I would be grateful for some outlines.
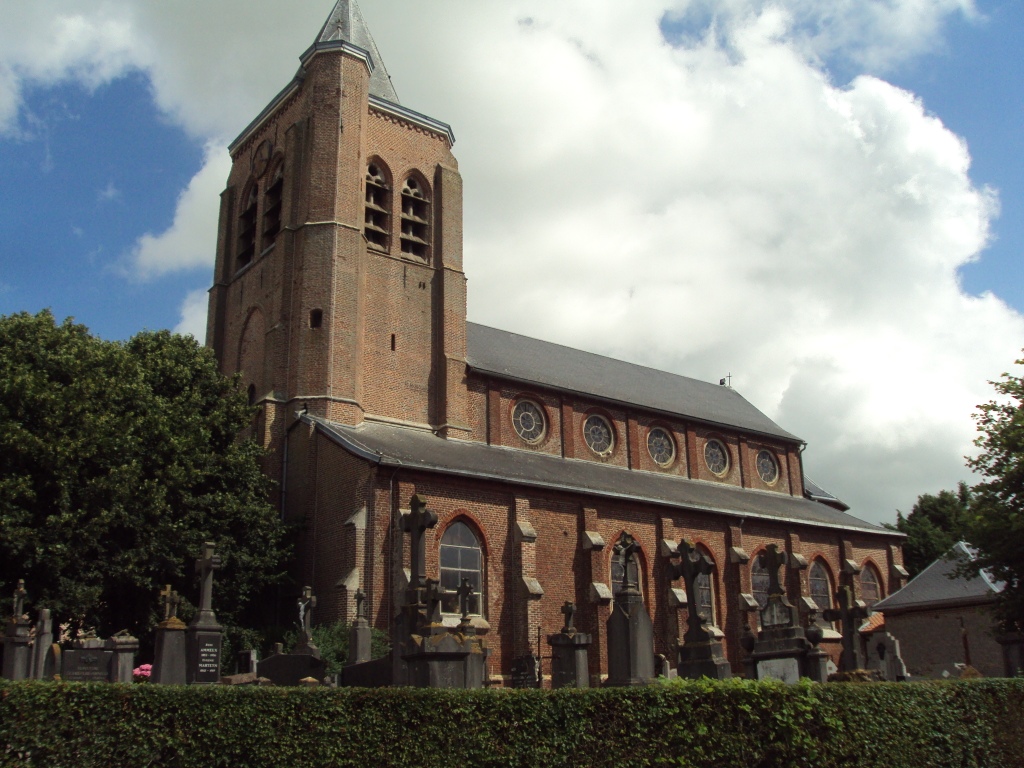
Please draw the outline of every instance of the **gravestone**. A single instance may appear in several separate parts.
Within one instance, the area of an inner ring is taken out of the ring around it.
[[[160,601],[164,609],[164,619],[158,626],[155,632],[155,656],[150,678],[150,682],[155,684],[186,685],[187,650],[186,635],[187,626],[177,617],[177,609],[181,601],[179,594],[172,590],[171,585],[167,585],[160,595]]]
[[[786,553],[778,550],[777,545],[771,544],[758,556],[759,563],[769,575],[768,601],[760,613],[761,627],[755,639],[748,629],[740,644],[750,652],[745,664],[748,678],[773,679],[795,684],[802,676],[818,682],[825,682],[827,678],[826,665],[828,656],[817,647],[823,635],[821,629],[813,624],[815,616],[813,609],[808,615],[811,626],[805,628],[800,625],[799,612],[787,599],[778,575],[779,568],[788,565],[790,561]]]
[[[66,651],[62,655],[62,679],[67,682],[110,682],[114,657],[113,651],[107,649],[105,641],[92,634],[88,634],[78,638],[74,642],[74,648]]]
[[[371,661],[372,633],[364,611],[365,596],[361,589],[355,592],[356,608],[356,617],[350,630],[349,645],[347,664],[352,665]]]
[[[21,680],[30,679],[32,668],[32,624],[25,612],[25,603],[27,596],[24,579],[19,579],[13,595],[13,608],[12,615],[5,623],[2,677],[11,680]]]
[[[870,670],[877,670],[883,680],[891,682],[901,682],[906,680],[909,676],[904,662],[901,656],[899,641],[892,634],[882,631],[875,631],[871,636],[867,646],[867,653],[866,668]]]
[[[714,568],[708,557],[696,549],[692,543],[684,539],[680,541],[673,552],[669,553],[669,575],[671,580],[683,577],[687,598],[687,630],[684,635],[684,643],[678,648],[677,669],[678,676],[693,679],[705,677],[721,680],[731,678],[732,674],[730,664],[724,657],[721,644],[706,627],[708,618],[700,612],[697,594],[697,581],[699,577],[713,575]]]
[[[299,686],[303,680],[314,679],[318,684],[324,681],[326,673],[326,662],[322,660],[320,652],[312,641],[312,611],[316,604],[316,598],[312,593],[312,588],[306,585],[297,601],[300,631],[296,645],[291,653],[284,653],[282,644],[276,644],[274,653],[258,663],[257,672],[260,677],[269,679],[272,684],[280,686]]]
[[[32,657],[32,667],[31,678],[36,679],[52,679],[54,674],[59,674],[60,668],[47,667],[47,660],[50,656],[50,648],[53,641],[51,610],[45,608],[38,611]]]
[[[839,621],[841,626],[842,640],[842,651],[840,667],[840,671],[845,672],[864,668],[859,643],[859,627],[871,612],[864,602],[855,599],[852,588],[847,584],[839,588],[835,595],[837,607],[825,610],[822,615],[827,621]]]
[[[531,654],[512,659],[510,683],[512,688],[519,689],[540,688],[540,663],[538,658]]]
[[[200,577],[201,586],[199,608],[189,625],[187,631],[187,654],[186,681],[191,684],[213,684],[219,682],[221,669],[221,656],[223,637],[223,628],[219,625],[212,607],[213,573],[222,567],[222,560],[215,552],[215,545],[211,542],[204,542],[202,553],[195,563],[196,572]]]
[[[565,623],[560,632],[548,636],[547,641],[552,649],[551,679],[553,688],[571,687],[578,688],[589,688],[588,651],[591,640],[590,634],[578,632],[574,626],[575,604],[567,601],[561,610],[565,618]]]
[[[118,683],[133,683],[133,671],[135,667],[135,659],[139,646],[139,640],[131,635],[127,630],[123,630],[110,637],[106,642],[105,647],[113,653],[110,674],[110,681]]]
[[[653,627],[634,576],[640,572],[635,560],[640,546],[629,533],[624,533],[614,548],[614,557],[618,558],[622,573],[621,587],[615,597],[611,614],[607,622],[608,672],[607,686],[631,686],[647,684],[656,677],[653,644]]]
[[[396,636],[392,651],[394,683],[436,688],[481,688],[486,680],[487,649],[483,639],[478,636],[469,615],[469,597],[472,593],[471,585],[465,579],[458,589],[462,618],[457,628],[451,629],[444,624],[441,615],[441,599],[444,592],[437,581],[426,578],[425,532],[437,524],[437,515],[428,509],[420,496],[414,495],[410,502],[410,512],[401,519],[402,530],[410,535],[410,582],[400,617],[396,622]]]

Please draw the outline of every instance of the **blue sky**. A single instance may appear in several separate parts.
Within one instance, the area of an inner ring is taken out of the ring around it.
[[[971,478],[962,466],[973,436],[972,410],[1024,346],[1024,215],[1024,65],[1019,50],[1024,4],[1002,0],[638,0],[628,7],[610,0],[513,0],[499,5],[457,0],[363,0],[362,7],[403,104],[453,124],[466,191],[465,237],[470,319],[712,381],[730,372],[741,394],[807,442],[807,472],[869,520],[891,519],[917,497]],[[229,167],[225,146],[289,79],[331,8],[331,0],[197,2],[0,0],[0,197],[0,314],[49,308],[60,318],[71,315],[105,338],[125,338],[142,329],[176,328],[203,336],[203,292],[210,284],[218,200]]]

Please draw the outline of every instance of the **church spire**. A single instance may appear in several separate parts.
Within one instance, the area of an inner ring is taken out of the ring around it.
[[[370,94],[397,104],[399,101],[376,45],[364,20],[356,0],[338,0],[317,38],[317,44],[336,42],[347,42],[368,52],[373,63],[370,81]]]

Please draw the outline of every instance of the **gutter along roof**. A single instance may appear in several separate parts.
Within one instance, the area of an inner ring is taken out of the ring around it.
[[[568,459],[528,450],[492,446],[484,443],[440,438],[429,431],[373,422],[351,427],[304,415],[302,419],[353,454],[379,465],[441,473],[466,478],[496,481],[563,492],[578,493],[631,502],[646,503],[744,518],[757,518],[779,522],[855,530],[874,534],[891,532],[826,505],[781,493],[753,490],[665,474],[626,469],[594,461]]]

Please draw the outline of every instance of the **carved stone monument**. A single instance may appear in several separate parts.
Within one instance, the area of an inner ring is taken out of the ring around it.
[[[695,679],[706,677],[719,680],[731,678],[732,674],[730,665],[723,655],[721,642],[716,639],[706,626],[708,618],[700,612],[697,594],[698,577],[712,575],[714,568],[708,557],[696,549],[691,542],[684,539],[676,547],[674,553],[670,554],[669,574],[671,579],[683,578],[687,597],[687,630],[684,636],[684,643],[678,648],[677,672],[680,677]]]
[[[826,609],[822,615],[826,620],[840,622],[842,637],[842,651],[840,667],[840,671],[844,672],[865,668],[860,647],[858,629],[871,612],[864,602],[855,599],[853,590],[848,584],[839,588],[835,594],[836,608]]]
[[[574,626],[575,604],[567,601],[560,610],[565,617],[565,623],[560,632],[548,636],[547,641],[552,649],[551,679],[553,688],[569,687],[582,688],[589,688],[588,657],[588,649],[592,639],[588,633],[578,632]]]
[[[219,681],[221,674],[221,657],[223,638],[223,629],[217,620],[212,607],[213,574],[222,567],[221,557],[215,553],[215,545],[211,542],[204,542],[201,556],[196,560],[195,569],[200,578],[201,587],[199,607],[187,630],[187,658],[186,677],[189,684],[214,684]]]
[[[155,634],[155,657],[149,682],[157,684],[184,685],[186,681],[186,625],[176,616],[181,599],[177,592],[173,591],[171,585],[167,585],[160,593],[160,601],[164,611],[164,619],[157,627]]]
[[[3,642],[4,646],[2,676],[9,680],[24,680],[30,677],[32,669],[32,625],[25,611],[25,603],[27,596],[24,579],[19,579],[13,595],[13,613],[6,622]]]
[[[41,608],[38,612],[33,643],[31,677],[35,679],[52,680],[54,675],[60,674],[60,667],[53,667],[53,657],[51,653],[51,647],[53,643],[52,620],[50,610]]]
[[[803,676],[818,682],[825,682],[827,657],[817,646],[822,636],[820,628],[813,626],[806,629],[800,625],[798,609],[790,603],[785,594],[778,575],[779,568],[787,565],[789,560],[785,552],[770,544],[759,556],[759,563],[769,575],[768,601],[760,613],[761,627],[755,639],[748,631],[740,642],[750,653],[745,663],[748,678],[774,679],[793,684]],[[814,613],[810,612],[809,619],[813,625]]]
[[[360,589],[355,592],[356,608],[356,617],[351,627],[350,632],[347,664],[351,665],[369,662],[371,658],[372,635],[368,620],[366,619],[364,607],[365,599],[364,593]]]
[[[436,580],[427,579],[425,571],[425,532],[437,524],[437,515],[428,509],[420,496],[414,495],[410,501],[411,512],[402,519],[402,530],[410,535],[411,577],[399,625],[398,656],[404,663],[403,675],[395,681],[419,687],[448,688],[481,688],[486,678],[486,648],[482,638],[478,637],[469,615],[469,598],[473,591],[467,580],[462,583],[459,590],[462,619],[454,631],[444,625],[441,615],[441,600],[444,593]]]
[[[298,686],[305,680],[315,680],[318,684],[323,682],[326,675],[326,662],[323,661],[319,650],[312,640],[312,611],[316,604],[316,599],[310,586],[305,586],[297,601],[300,631],[296,645],[291,653],[284,653],[280,644],[275,645],[275,653],[258,662],[257,671],[259,676],[270,680],[274,685],[285,686]]]
[[[608,675],[606,686],[626,686],[645,685],[656,677],[653,643],[653,626],[640,593],[637,575],[639,571],[636,561],[639,545],[629,533],[624,533],[614,547],[613,557],[617,558],[622,574],[620,588],[615,596],[611,614],[607,622]]]

